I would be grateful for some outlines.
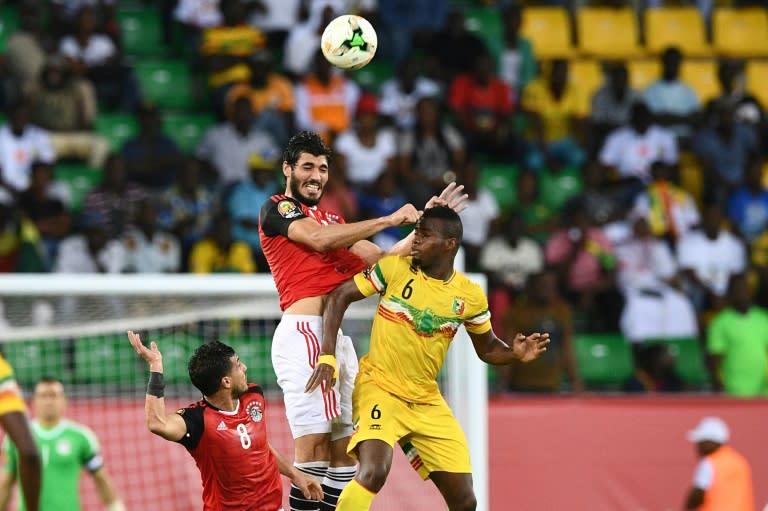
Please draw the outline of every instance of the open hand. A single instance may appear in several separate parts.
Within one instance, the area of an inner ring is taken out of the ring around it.
[[[162,355],[154,341],[150,342],[150,348],[144,346],[139,335],[139,334],[129,331],[127,333],[129,341],[135,350],[149,365],[151,371],[162,372]]]
[[[305,474],[297,469],[295,469],[293,477],[291,477],[291,481],[296,487],[300,489],[305,498],[311,500],[322,501],[323,497],[323,491],[320,483],[311,476]]]
[[[517,359],[523,362],[529,362],[539,357],[547,349],[546,347],[550,341],[548,332],[543,334],[537,333],[533,333],[526,337],[522,334],[517,334],[513,340],[511,347]]]
[[[454,210],[456,213],[460,213],[468,207],[466,201],[468,198],[468,194],[461,194],[465,187],[462,185],[458,185],[454,182],[450,182],[442,191],[439,196],[433,196],[426,204],[425,209],[441,205],[447,206]]]

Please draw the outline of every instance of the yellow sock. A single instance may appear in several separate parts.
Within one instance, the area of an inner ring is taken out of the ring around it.
[[[339,497],[336,507],[336,511],[368,511],[376,494],[366,488],[355,479],[346,485]]]

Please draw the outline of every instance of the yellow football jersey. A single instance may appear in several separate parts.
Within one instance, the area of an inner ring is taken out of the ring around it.
[[[17,411],[26,411],[26,406],[21,396],[21,392],[15,380],[13,370],[4,358],[0,355],[0,415]]]
[[[355,276],[354,280],[360,292],[366,296],[381,294],[372,328],[370,350],[360,361],[360,372],[371,376],[381,388],[407,401],[417,403],[435,403],[442,400],[436,378],[444,362],[447,350],[459,327],[464,324],[468,331],[475,333],[486,333],[491,327],[487,299],[482,289],[457,270],[445,281],[429,277],[412,265],[410,257],[389,256]]]

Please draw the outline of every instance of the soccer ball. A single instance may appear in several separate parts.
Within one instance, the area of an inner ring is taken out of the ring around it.
[[[334,66],[348,70],[354,70],[362,68],[370,62],[375,53],[377,45],[377,35],[371,24],[362,17],[354,15],[342,15],[331,21],[324,30],[321,39],[321,49],[326,59]]]

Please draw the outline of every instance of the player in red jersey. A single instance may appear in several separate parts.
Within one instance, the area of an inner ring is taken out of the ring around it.
[[[421,214],[409,203],[389,216],[347,224],[339,215],[317,208],[328,179],[330,150],[315,133],[304,131],[291,138],[283,154],[283,173],[286,179],[286,193],[272,196],[261,209],[259,223],[261,245],[276,283],[283,315],[273,337],[272,360],[278,382],[283,390],[287,416],[294,440],[294,466],[323,481],[324,502],[308,502],[297,487],[292,488],[289,500],[292,511],[333,510],[343,487],[355,477],[355,461],[346,454],[346,447],[353,430],[351,396],[357,369],[357,358],[351,339],[339,333],[334,365],[338,362],[339,376],[332,390],[318,389],[310,394],[303,391],[317,361],[322,341],[322,319],[325,297],[336,287],[385,255],[384,251],[366,239],[387,228],[415,223]],[[465,197],[460,194],[462,188],[451,183],[435,202],[460,208]],[[410,252],[410,237],[397,244],[388,252],[406,255]]]
[[[201,473],[204,511],[282,511],[282,485],[280,474],[287,476],[308,500],[322,498],[322,490],[317,481],[297,470],[267,442],[266,405],[261,388],[257,385],[247,383],[245,366],[231,347],[219,342],[202,344],[189,360],[190,379],[203,395],[203,400],[169,414],[165,410],[162,356],[155,342],[150,342],[150,348],[144,346],[138,334],[128,331],[128,339],[137,352],[149,365],[150,376],[145,405],[147,425],[151,432],[167,440],[178,442],[185,446],[194,459]]]

